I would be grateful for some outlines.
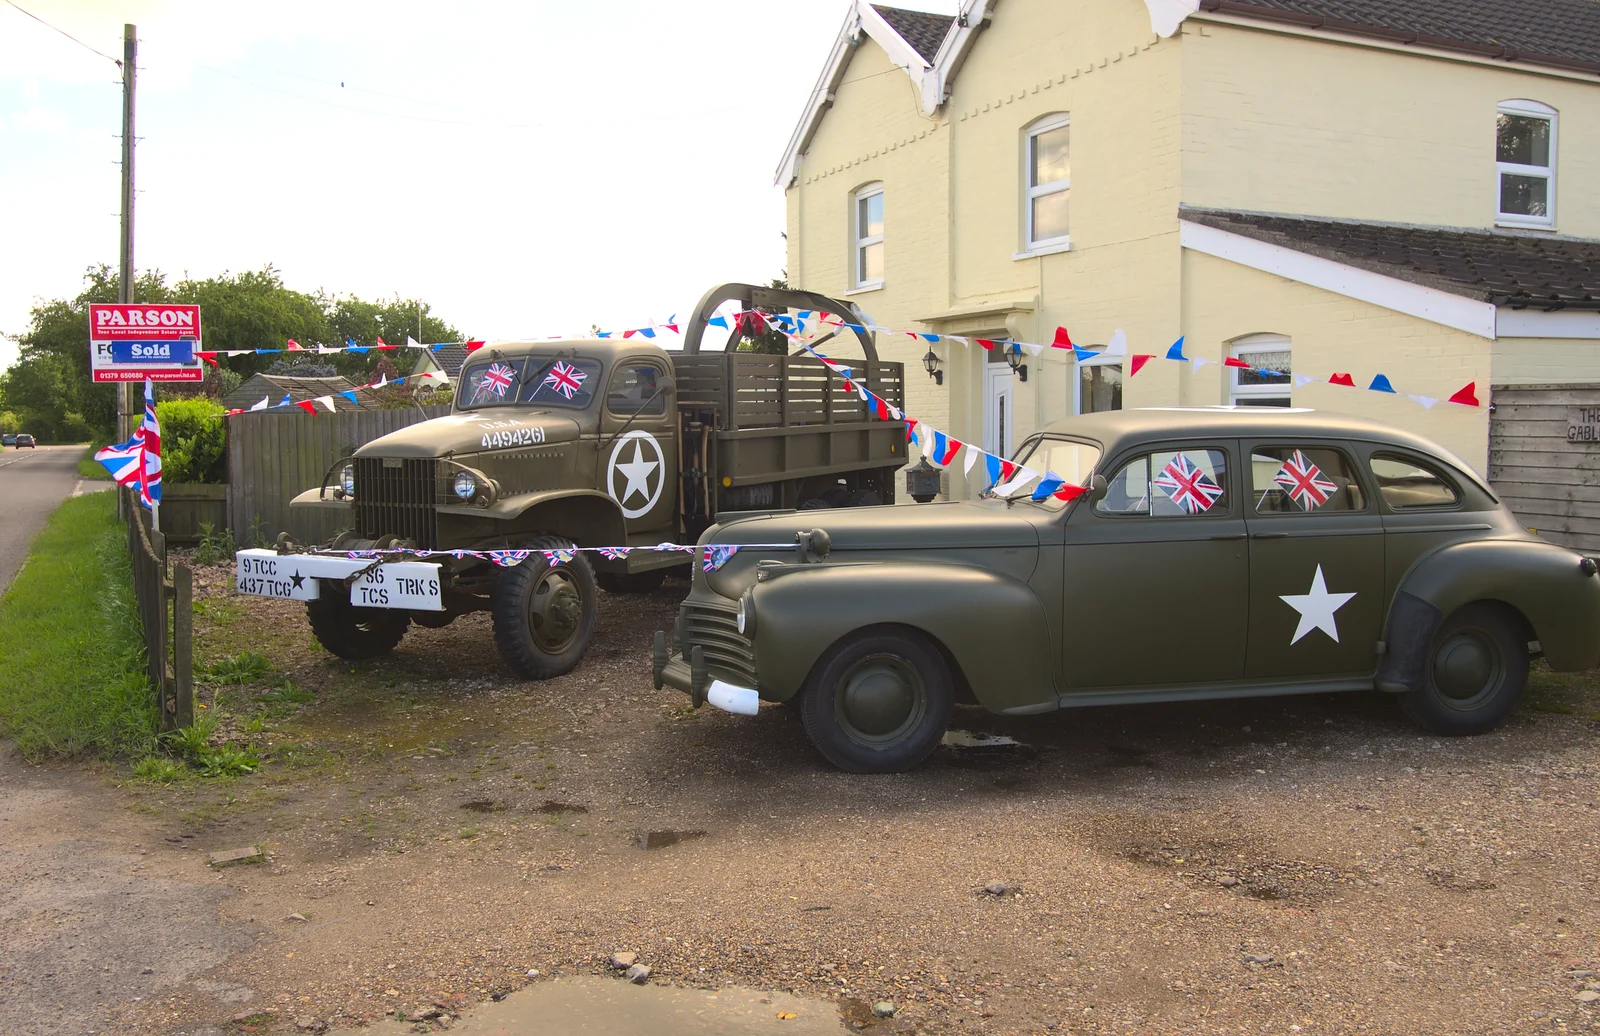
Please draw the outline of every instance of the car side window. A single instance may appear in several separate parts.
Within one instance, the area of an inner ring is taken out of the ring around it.
[[[1332,448],[1304,446],[1258,446],[1251,450],[1251,478],[1256,514],[1294,514],[1362,511],[1367,503],[1353,466],[1343,452]]]
[[[1369,461],[1385,503],[1394,510],[1409,510],[1452,507],[1461,500],[1459,490],[1440,473],[1411,459],[1391,454],[1374,454]]]
[[[659,415],[664,413],[666,408],[666,395],[657,392],[660,370],[651,364],[633,364],[617,367],[609,383],[606,400],[607,409],[614,414],[627,415]]]
[[[1222,450],[1189,449],[1145,454],[1124,465],[1109,479],[1107,492],[1095,504],[1096,513],[1108,515],[1137,515],[1151,517],[1184,517],[1226,512],[1228,508],[1226,455]]]

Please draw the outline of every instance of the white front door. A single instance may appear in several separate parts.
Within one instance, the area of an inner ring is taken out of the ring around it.
[[[985,451],[993,455],[1009,459],[1014,448],[1013,431],[1013,389],[1015,377],[1006,363],[988,363],[984,370],[984,426],[982,446]]]

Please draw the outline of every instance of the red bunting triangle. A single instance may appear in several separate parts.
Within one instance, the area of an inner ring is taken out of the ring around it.
[[[1086,487],[1079,485],[1066,485],[1052,494],[1056,499],[1069,502],[1086,493]]]
[[[480,340],[470,341],[465,343],[465,348],[466,352],[470,353],[484,346],[486,341]]]
[[[1154,358],[1154,354],[1133,354],[1130,359],[1130,372],[1129,377],[1136,376],[1140,371],[1150,360]]]
[[[1482,405],[1476,395],[1474,380],[1448,398],[1448,402],[1477,407]]]
[[[1329,384],[1334,385],[1339,385],[1347,387],[1354,387],[1352,375],[1348,373],[1333,373],[1328,380]]]
[[[1019,466],[1013,462],[1006,460],[1001,460],[1002,470],[1000,480],[1002,482],[1007,482],[1011,480],[1019,468]]]
[[[1229,357],[1224,360],[1224,366],[1248,369],[1253,369],[1249,363],[1236,357]]]
[[[918,420],[906,417],[906,428],[907,442],[912,441],[915,433],[915,429],[919,423]]]
[[[218,367],[219,365],[215,358],[215,351],[197,351],[193,354],[212,366]]]
[[[297,341],[291,338],[287,340],[287,351],[302,351],[302,348]]]
[[[992,351],[996,345],[996,341],[979,338],[974,340],[984,348]]]
[[[1074,345],[1067,330],[1063,326],[1058,326],[1051,347],[1063,349],[1073,349]]]
[[[400,346],[386,343],[385,344],[380,335],[377,336],[375,349],[385,351],[397,349]]]
[[[317,411],[313,400],[303,400],[295,402],[295,405],[309,413],[316,415]]]

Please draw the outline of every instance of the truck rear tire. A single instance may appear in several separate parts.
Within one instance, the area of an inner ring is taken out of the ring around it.
[[[545,680],[567,673],[577,665],[587,650],[596,624],[598,589],[595,574],[585,555],[577,552],[570,561],[552,565],[539,551],[572,548],[571,542],[556,536],[541,536],[524,545],[537,551],[520,564],[500,570],[490,599],[495,641],[502,658],[517,674],[528,680]]]
[[[597,572],[595,577],[599,588],[609,593],[620,594],[640,594],[652,592],[657,589],[664,583],[666,576],[666,569],[657,569],[638,573]]]
[[[387,655],[399,644],[409,624],[409,615],[403,611],[355,607],[342,597],[325,594],[306,604],[308,622],[317,641],[331,653],[348,660],[366,660]]]

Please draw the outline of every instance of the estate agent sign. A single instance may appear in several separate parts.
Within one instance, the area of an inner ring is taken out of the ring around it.
[[[1600,444],[1600,406],[1595,407],[1579,407],[1569,408],[1568,415],[1567,438],[1569,442],[1592,444]]]
[[[200,308],[193,305],[137,304],[91,304],[89,316],[92,379],[96,382],[161,381],[202,381],[203,371],[200,359],[194,355],[200,344]]]

